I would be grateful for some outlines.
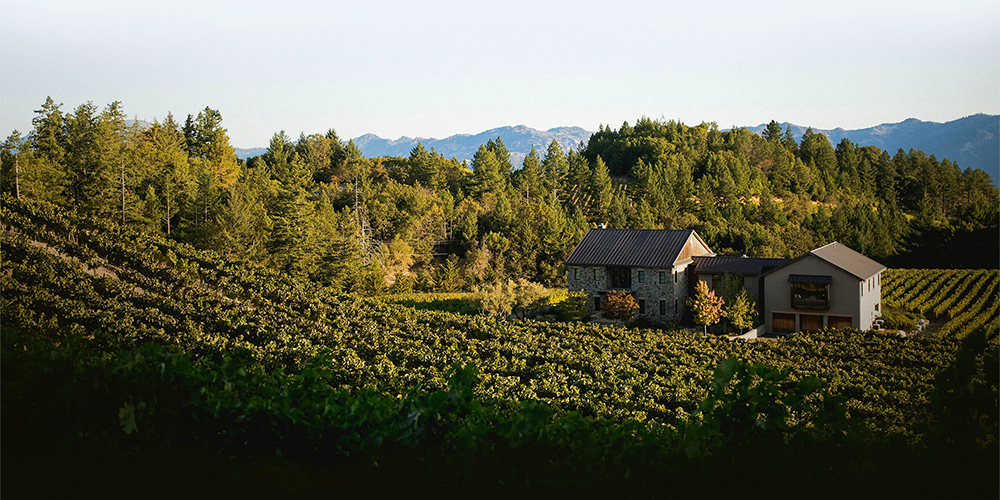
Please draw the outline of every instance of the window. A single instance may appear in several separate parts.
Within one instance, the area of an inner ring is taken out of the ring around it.
[[[579,268],[574,268],[573,270],[574,280],[579,280]]]
[[[658,282],[661,284],[666,284],[666,275],[665,271],[659,271],[658,276]]]
[[[673,282],[676,284],[678,280],[677,276],[679,275],[675,272],[673,274]]]
[[[666,316],[667,312],[666,311],[666,301],[664,300],[660,300],[659,303],[659,315],[664,316]]]
[[[645,271],[641,270],[639,270],[638,273],[638,282],[641,283],[645,283]]]
[[[600,296],[596,296],[595,298],[594,296],[594,310],[596,311],[600,311],[601,309],[601,298]]]
[[[880,304],[878,303],[876,303],[874,308],[876,312],[879,312],[880,306]]]
[[[626,267],[608,267],[608,288],[621,289],[626,289],[631,288],[631,277],[630,268]]]
[[[791,307],[797,309],[804,309],[825,310],[829,309],[828,290],[828,285],[812,283],[791,283]]]
[[[786,333],[795,333],[795,314],[777,313],[772,313],[772,332],[781,334]]]
[[[639,314],[644,315],[646,314],[646,301],[643,299],[639,299],[638,301],[639,311],[638,309]]]

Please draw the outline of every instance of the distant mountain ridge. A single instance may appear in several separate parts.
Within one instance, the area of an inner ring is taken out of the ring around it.
[[[946,158],[963,168],[978,168],[989,174],[995,184],[1000,185],[1000,115],[976,114],[944,123],[932,122],[911,118],[898,123],[886,123],[867,128],[854,130],[813,128],[814,132],[825,134],[834,147],[844,137],[861,146],[874,145],[894,156],[898,150],[918,149],[936,157],[940,161]],[[470,160],[480,145],[499,136],[510,152],[512,165],[519,167],[533,145],[542,157],[553,138],[560,144],[564,151],[578,148],[581,142],[585,144],[593,133],[580,127],[558,127],[543,131],[522,125],[495,128],[475,134],[458,134],[442,139],[401,137],[395,140],[384,139],[374,134],[366,134],[352,139],[366,157],[389,156],[406,157],[419,141],[428,150],[432,148],[448,158],[454,157],[460,160]],[[808,127],[785,122],[780,124],[783,130],[788,127],[798,142]],[[237,155],[242,158],[264,154],[266,148],[236,148]],[[748,129],[761,135],[766,128],[766,123]]]
[[[458,134],[442,139],[401,137],[395,140],[384,139],[374,134],[366,134],[352,139],[366,157],[391,156],[409,156],[411,150],[419,143],[429,150],[432,148],[448,158],[454,157],[460,160],[471,160],[479,146],[499,136],[511,154],[511,161],[516,167],[520,166],[533,145],[540,157],[544,157],[545,151],[553,139],[565,150],[578,148],[581,141],[585,144],[593,133],[580,127],[558,127],[543,131],[522,125],[494,128],[474,135]]]
[[[837,128],[831,130],[814,128],[814,132],[825,134],[834,147],[845,137],[859,146],[874,145],[894,156],[899,149],[907,151],[912,148],[922,150],[929,155],[933,155],[940,161],[946,158],[955,163],[963,170],[967,168],[980,169],[989,174],[995,184],[1000,184],[1000,121],[1000,115],[989,115],[980,113],[944,123],[932,122],[911,118],[898,123],[886,123],[864,129],[848,130]],[[783,131],[788,126],[796,140],[800,141],[807,127],[786,122],[781,124]],[[766,127],[766,123],[748,129],[762,135]]]

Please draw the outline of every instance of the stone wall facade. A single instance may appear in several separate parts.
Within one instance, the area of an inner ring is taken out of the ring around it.
[[[670,268],[648,268],[630,267],[631,287],[625,290],[631,293],[642,308],[636,314],[652,321],[678,323],[683,315],[688,294],[688,282],[687,269],[689,262]],[[585,291],[588,295],[588,309],[591,314],[597,313],[596,299],[604,297],[610,290],[608,280],[608,269],[603,266],[567,266],[569,291]]]

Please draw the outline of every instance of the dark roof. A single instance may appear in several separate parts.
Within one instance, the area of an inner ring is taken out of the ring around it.
[[[696,265],[695,272],[703,274],[729,274],[752,275],[759,275],[763,272],[782,266],[791,261],[788,259],[768,258],[727,257],[717,256],[696,256],[694,259]]]
[[[884,265],[865,256],[838,242],[834,242],[813,250],[797,258],[787,262],[786,265],[796,262],[810,256],[814,256],[850,274],[863,281],[886,269]],[[764,274],[770,274],[773,270],[768,270]]]
[[[804,275],[790,274],[788,278],[788,283],[807,284],[815,284],[828,285],[832,283],[832,276],[824,275]]]
[[[631,266],[657,268],[672,268],[689,238],[693,235],[700,240],[693,230],[671,230],[625,229],[590,229],[564,263],[569,265]]]
[[[838,242],[834,242],[811,251],[810,253],[851,274],[861,280],[865,280],[887,268],[880,263],[869,258]]]

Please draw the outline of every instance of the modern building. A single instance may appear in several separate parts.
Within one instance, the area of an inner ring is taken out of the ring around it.
[[[817,330],[824,328],[855,328],[864,330],[871,329],[874,320],[881,315],[881,274],[887,267],[839,243],[834,242],[809,252],[778,268],[766,272],[762,275],[764,294],[763,306],[766,331],[772,333],[787,333]]]

